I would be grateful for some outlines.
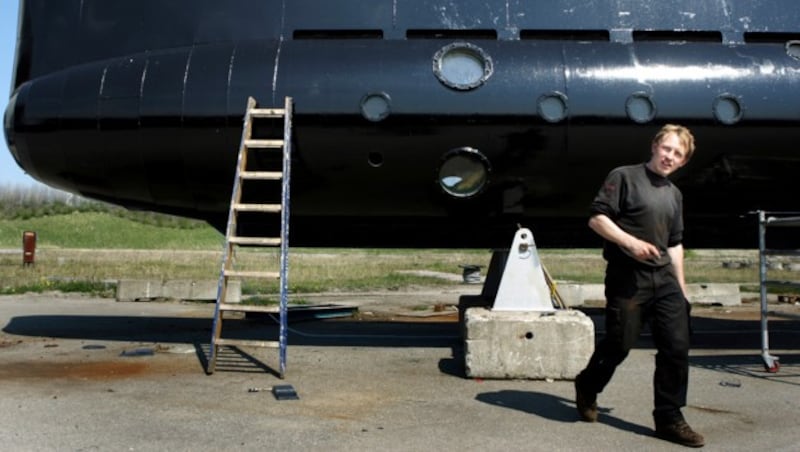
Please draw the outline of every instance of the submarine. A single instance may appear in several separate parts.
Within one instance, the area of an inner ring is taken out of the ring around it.
[[[5,138],[12,156],[25,172],[48,186],[126,207],[202,219],[224,232],[247,99],[252,96],[263,106],[281,106],[287,96],[292,98],[291,242],[293,246],[368,247],[503,247],[520,225],[531,228],[540,247],[595,247],[601,240],[586,227],[589,205],[609,169],[647,160],[653,134],[666,122],[689,126],[697,140],[697,151],[689,163],[670,177],[683,193],[686,248],[757,248],[757,211],[800,212],[800,147],[800,11],[792,1],[711,0],[707,1],[601,0],[253,0],[221,1],[21,0],[12,86],[4,117]]]

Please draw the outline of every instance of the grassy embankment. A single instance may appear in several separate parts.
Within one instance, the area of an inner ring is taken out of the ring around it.
[[[95,202],[65,198],[31,197],[29,193],[15,193],[15,198],[0,186],[0,249],[6,249],[0,255],[0,294],[6,294],[54,290],[88,292],[109,296],[113,296],[115,283],[120,279],[217,279],[223,243],[223,236],[204,223],[156,214],[131,212]],[[461,283],[407,272],[417,270],[459,274],[463,264],[482,265],[484,274],[491,257],[490,250],[403,250],[315,249],[293,248],[290,257],[290,290],[294,293],[311,293],[325,291],[403,290],[411,287],[457,285]],[[545,250],[540,250],[542,261],[555,279],[581,282],[602,283],[604,264],[599,250]],[[749,291],[758,280],[756,265],[738,269],[723,269],[721,263],[726,254],[689,250],[686,263],[688,282],[730,282],[744,284]],[[22,233],[34,230],[37,234],[36,265],[22,267]],[[278,285],[245,284],[245,293],[275,293]],[[253,252],[245,250],[238,254],[239,262],[254,262]],[[270,260],[277,266],[277,253],[273,252]],[[757,254],[745,252],[745,256],[752,259]]]
[[[0,250],[0,294],[7,294],[53,290],[87,292],[108,296],[113,295],[116,281],[120,279],[218,279],[224,237],[205,223],[149,213],[135,213],[98,203],[82,200],[68,202],[63,198],[52,199],[48,196],[31,197],[29,193],[15,193],[13,197],[0,186]],[[407,273],[403,270],[423,270],[459,273],[458,264],[488,265],[489,251],[415,250],[291,249],[289,289],[296,294],[326,291],[401,290],[414,286],[432,286],[456,284],[443,279]],[[22,237],[24,231],[35,231],[37,235],[35,265],[22,267]],[[256,284],[248,282],[243,288],[246,293],[275,293],[277,284]],[[242,250],[237,255],[238,263],[248,265],[265,260],[250,250]],[[267,264],[277,265],[277,251],[271,250],[266,257]]]
[[[182,230],[141,224],[105,213],[76,213],[23,220],[0,220],[0,248],[12,249],[0,255],[0,294],[50,290],[72,290],[108,293],[117,279],[218,279],[223,242],[223,236],[209,227]],[[421,270],[459,272],[458,264],[487,264],[490,257],[487,251],[471,251],[429,250],[422,251],[319,249],[292,249],[290,256],[290,290],[296,294],[326,291],[399,290],[413,286],[433,286],[453,283],[437,278],[404,273],[403,270]],[[22,267],[22,233],[27,230],[37,231],[36,262],[34,266]],[[237,263],[252,266],[255,262],[278,266],[277,250],[267,251],[267,256],[248,250],[240,250]],[[245,292],[277,292],[277,284],[245,285]]]

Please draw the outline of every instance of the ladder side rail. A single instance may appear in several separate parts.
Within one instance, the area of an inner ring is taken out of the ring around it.
[[[780,285],[786,287],[800,287],[800,281],[775,281],[767,279],[768,267],[767,256],[800,256],[800,250],[796,249],[781,250],[767,248],[766,243],[767,229],[771,227],[800,227],[800,216],[796,216],[798,212],[768,212],[759,210],[755,212],[758,216],[759,230],[759,255],[760,305],[761,309],[760,318],[762,349],[761,356],[767,371],[773,373],[778,371],[780,367],[779,358],[769,353],[768,315],[780,315],[780,313],[768,310],[767,292],[770,285]],[[777,214],[782,216],[766,216],[770,213]]]
[[[222,322],[222,313],[220,307],[224,300],[227,289],[227,278],[225,274],[226,270],[230,270],[231,255],[233,251],[233,246],[228,239],[236,234],[236,213],[234,207],[241,195],[241,187],[240,172],[245,170],[247,150],[245,144],[246,139],[250,137],[252,129],[251,110],[256,106],[255,98],[249,96],[244,117],[242,134],[235,172],[227,225],[226,226],[225,243],[220,266],[220,270],[215,307],[210,350],[211,356],[207,369],[207,373],[212,373],[215,369],[218,352],[217,347],[217,339],[221,336]]]
[[[282,185],[281,234],[280,267],[280,305],[279,354],[280,378],[284,378],[285,373],[288,336],[287,318],[288,314],[288,281],[289,249],[290,191],[290,180],[292,136],[293,101],[291,97],[286,97],[284,111],[284,133],[282,170],[283,174]]]
[[[766,226],[767,224],[764,211],[758,211],[758,220],[759,265],[760,301],[761,350],[762,356],[766,366],[769,367],[769,341],[767,311],[767,279]]]

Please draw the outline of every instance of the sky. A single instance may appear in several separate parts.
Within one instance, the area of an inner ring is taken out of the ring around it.
[[[18,14],[18,6],[19,0],[3,0],[0,9],[0,112],[5,112],[10,92],[16,41]],[[0,187],[9,185],[26,187],[40,185],[35,180],[26,174],[15,162],[9,151],[3,134],[0,146]]]

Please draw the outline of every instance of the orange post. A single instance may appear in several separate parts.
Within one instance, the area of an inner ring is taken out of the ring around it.
[[[23,234],[23,266],[33,265],[35,259],[36,237],[36,233],[32,231],[25,231]]]

